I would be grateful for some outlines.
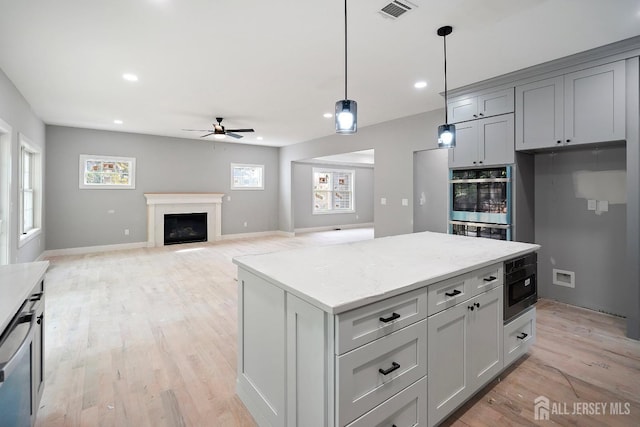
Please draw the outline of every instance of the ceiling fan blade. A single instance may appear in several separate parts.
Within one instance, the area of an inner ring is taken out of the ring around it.
[[[240,135],[227,131],[226,134],[227,135],[237,139],[244,138],[242,137],[244,136]]]
[[[226,129],[227,133],[230,132],[254,132],[254,129]]]
[[[203,138],[214,134],[216,132],[212,132],[201,136],[201,138]]]
[[[214,130],[209,130],[193,129],[181,129],[184,131],[189,131],[206,132],[214,132]]]

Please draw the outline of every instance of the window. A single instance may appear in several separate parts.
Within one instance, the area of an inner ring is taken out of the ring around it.
[[[20,202],[20,245],[24,244],[40,233],[41,227],[42,185],[42,168],[40,151],[26,138],[19,134],[20,146],[19,172]]]
[[[350,213],[355,212],[354,203],[354,182],[355,172],[352,170],[334,170],[313,168],[313,214],[330,213]]]
[[[84,189],[135,189],[135,170],[136,160],[135,158],[94,155],[80,155],[80,169],[79,188]]]
[[[241,164],[231,163],[231,190],[264,190],[264,165],[246,164]]]

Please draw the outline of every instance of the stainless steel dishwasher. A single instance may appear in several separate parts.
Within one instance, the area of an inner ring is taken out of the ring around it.
[[[43,322],[41,292],[30,296],[23,304],[0,337],[0,416],[1,424],[14,427],[31,427],[35,419],[37,396],[33,387],[38,385],[38,378],[40,374],[40,366],[34,366],[35,358],[38,352],[38,332]]]

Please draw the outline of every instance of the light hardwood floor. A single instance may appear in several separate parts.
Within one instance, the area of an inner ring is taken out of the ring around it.
[[[295,238],[273,237],[220,242],[215,244],[195,244],[51,258],[51,266],[47,275],[46,318],[46,382],[36,426],[252,426],[256,424],[235,394],[237,303],[236,267],[230,262],[234,256],[373,238],[372,229],[309,233]],[[640,343],[624,338],[624,320],[591,311],[543,300],[538,303],[538,342],[529,354],[446,421],[448,426],[534,425],[533,400],[543,394],[553,402],[566,403],[567,410],[572,411],[574,402],[621,402],[630,404],[630,414],[613,416],[551,415],[551,421],[540,421],[540,425],[616,425],[625,426],[640,425]]]

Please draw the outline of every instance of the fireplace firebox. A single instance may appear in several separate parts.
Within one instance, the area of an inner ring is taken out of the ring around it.
[[[207,242],[207,212],[203,213],[169,214],[164,214],[164,244],[167,245],[183,243],[202,242]]]

